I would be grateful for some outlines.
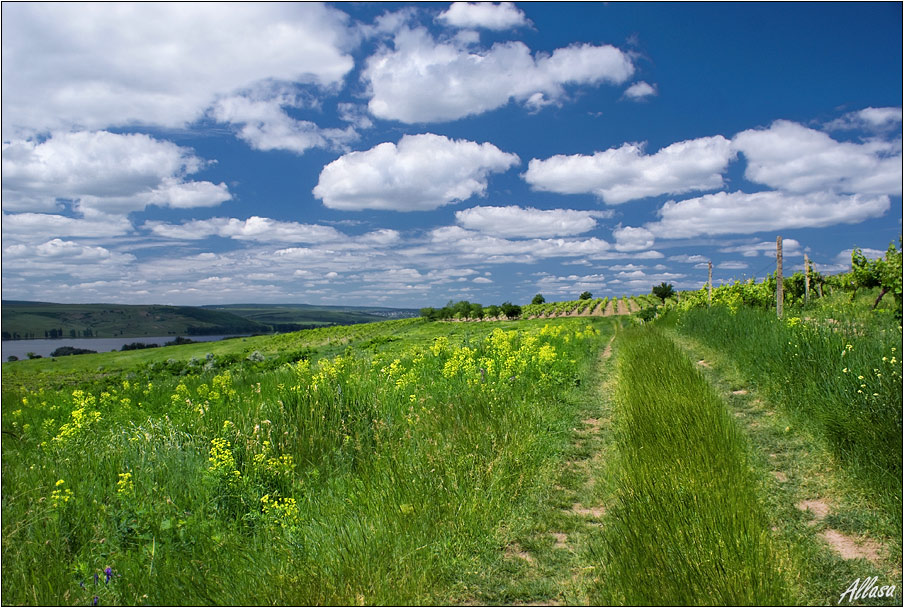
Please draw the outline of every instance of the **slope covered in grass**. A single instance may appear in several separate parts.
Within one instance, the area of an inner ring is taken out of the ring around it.
[[[60,304],[39,302],[3,301],[2,306],[3,339],[62,337],[128,337],[186,335],[245,334],[270,331],[270,326],[225,311],[211,310],[187,306],[132,305],[110,304]]]
[[[178,366],[165,360],[143,361],[98,378],[87,369],[74,370],[53,388],[47,362],[23,382],[3,383],[3,597],[8,603],[100,604],[386,604],[443,602],[460,579],[500,557],[499,534],[526,497],[542,490],[576,420],[569,396],[587,386],[586,371],[600,343],[598,320],[562,320],[466,326],[410,321],[324,330],[261,339],[252,355],[229,363],[223,354]],[[278,362],[284,350],[303,353],[295,362]],[[230,347],[244,353],[248,343],[236,342]]]
[[[902,421],[901,328],[892,315],[860,312],[846,305],[806,311],[780,320],[770,311],[742,308],[734,312],[724,307],[686,311],[673,320],[678,331],[730,355],[743,374],[750,379],[767,398],[791,414],[796,423],[809,429],[825,443],[840,463],[888,515],[900,514],[902,494]]]

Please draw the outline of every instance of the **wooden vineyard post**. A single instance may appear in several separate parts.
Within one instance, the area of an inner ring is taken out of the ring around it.
[[[776,309],[778,318],[782,318],[783,312],[783,274],[782,237],[777,235],[776,264]]]
[[[713,262],[709,261],[708,266],[708,306],[711,307],[712,301],[712,263]]]
[[[809,271],[809,261],[808,256],[805,252],[804,256],[805,286],[804,302],[805,306],[808,304],[810,286]]]

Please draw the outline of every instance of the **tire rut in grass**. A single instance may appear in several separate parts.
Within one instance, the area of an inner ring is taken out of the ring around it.
[[[615,491],[609,516],[596,549],[598,570],[590,595],[591,603],[614,604],[788,604],[792,598],[785,555],[772,539],[756,481],[748,466],[745,443],[720,400],[692,364],[669,339],[651,327],[631,329],[621,335],[615,415],[616,456]]]
[[[598,473],[606,464],[611,420],[606,394],[613,388],[602,383],[594,391],[593,402],[587,404],[580,424],[574,429],[569,454],[555,484],[551,487],[544,515],[526,538],[520,538],[506,548],[506,557],[524,581],[533,581],[534,593],[528,587],[497,599],[498,603],[523,606],[543,606],[589,604],[586,588],[594,570],[588,548],[593,537],[599,533],[606,511],[603,499],[607,490],[599,484]],[[599,356],[598,366],[602,377],[608,377],[607,367],[612,354],[613,335]]]
[[[799,574],[800,603],[836,603],[840,593],[857,577],[885,574],[892,583],[900,580],[900,554],[894,559],[894,551],[879,539],[872,537],[869,531],[875,511],[854,491],[828,450],[790,415],[764,400],[753,385],[742,376],[726,354],[702,345],[689,336],[675,334],[673,338],[687,356],[694,360],[711,385],[716,388],[735,421],[748,438],[753,465],[760,470],[770,514],[772,531],[790,544]]]

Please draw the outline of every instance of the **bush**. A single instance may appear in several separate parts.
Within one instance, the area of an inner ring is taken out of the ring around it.
[[[56,349],[51,353],[50,357],[58,357],[82,354],[96,354],[97,351],[69,346],[63,346]]]

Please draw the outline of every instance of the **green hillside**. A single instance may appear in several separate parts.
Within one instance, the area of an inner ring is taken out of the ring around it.
[[[3,599],[16,605],[833,605],[854,580],[878,580],[884,595],[870,598],[868,605],[901,605],[901,348],[897,301],[873,310],[877,289],[788,302],[785,318],[778,318],[767,297],[744,304],[733,293],[769,289],[743,284],[714,288],[712,307],[702,289],[626,314],[632,300],[622,299],[601,314],[469,323],[404,319],[143,350],[17,361],[2,365]]]
[[[180,335],[203,335],[270,332],[271,327],[226,311],[180,306],[102,304],[62,304],[20,301],[2,301],[2,336],[3,340],[12,339],[66,337],[130,337]]]
[[[366,307],[318,306],[302,304],[234,304],[232,305],[211,305],[202,307],[207,310],[228,312],[260,323],[272,326],[276,332],[294,331],[328,325],[345,325],[383,321],[389,319],[406,318],[420,316],[416,309],[399,309],[375,307]]]

